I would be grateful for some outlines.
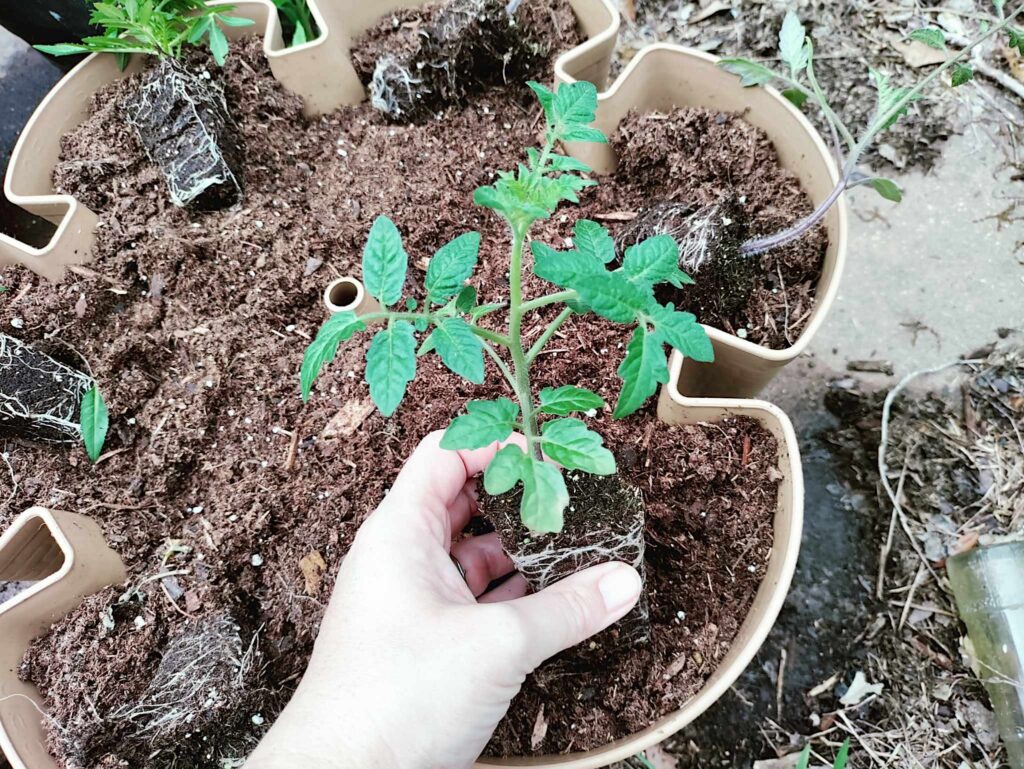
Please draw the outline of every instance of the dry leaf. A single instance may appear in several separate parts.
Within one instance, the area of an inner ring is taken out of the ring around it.
[[[880,694],[883,690],[884,686],[880,683],[869,683],[864,675],[862,671],[857,671],[852,682],[845,693],[839,700],[840,704],[845,707],[856,706],[869,696]]]
[[[544,715],[544,707],[543,703],[538,711],[531,737],[531,746],[532,750],[537,750],[543,742],[546,737],[548,729],[548,723]]]
[[[305,591],[307,595],[313,596],[318,592],[322,579],[323,574],[327,567],[326,563],[321,555],[318,551],[312,551],[301,559],[299,564],[305,580]]]
[[[331,439],[351,436],[361,425],[364,420],[373,412],[374,406],[371,400],[352,399],[348,401],[328,422],[322,433],[323,439]]]
[[[731,3],[720,0],[716,0],[709,4],[696,14],[690,17],[687,23],[696,24],[718,13],[725,11],[733,11]]]
[[[75,313],[78,318],[83,318],[87,308],[87,301],[84,293],[79,296],[74,308]]]
[[[921,41],[915,40],[891,40],[890,45],[901,55],[909,67],[916,68],[944,63],[950,54],[947,50],[936,49]]]

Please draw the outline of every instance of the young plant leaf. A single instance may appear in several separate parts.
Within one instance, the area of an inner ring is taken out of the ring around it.
[[[687,312],[675,311],[673,305],[657,306],[651,309],[651,320],[655,325],[658,337],[687,357],[699,362],[712,362],[714,358],[714,349],[706,331],[693,314]]]
[[[209,46],[212,55],[218,66],[223,66],[226,60],[229,48],[228,42],[224,33],[216,23],[211,23],[208,28]]]
[[[406,321],[398,320],[389,323],[388,327],[377,332],[372,341],[366,355],[366,379],[369,384],[371,398],[384,416],[391,416],[403,399],[409,382],[415,377],[416,367],[416,343],[414,326]]]
[[[612,262],[616,256],[616,250],[614,240],[606,228],[594,221],[583,219],[576,222],[574,229],[573,244],[578,251],[592,260],[605,264]]]
[[[476,304],[477,298],[477,294],[476,289],[472,286],[465,286],[458,294],[455,301],[455,306],[458,311],[462,313],[471,313]]]
[[[578,292],[583,303],[600,316],[617,323],[628,323],[634,320],[640,312],[648,306],[649,298],[643,289],[628,280],[624,273],[614,273],[603,272],[580,276],[574,279],[569,286]]]
[[[524,455],[521,465],[521,478],[523,482],[523,493],[520,510],[521,520],[530,531],[540,533],[558,533],[564,526],[563,512],[569,503],[569,495],[562,474],[553,464]]]
[[[511,490],[522,477],[526,457],[521,448],[513,443],[500,449],[488,465],[484,473],[484,487],[486,492],[491,495],[498,495],[506,493]]]
[[[625,418],[639,409],[656,390],[659,385],[668,382],[669,373],[662,341],[656,333],[651,333],[643,324],[636,328],[627,348],[627,353],[617,372],[623,383],[619,399],[613,415],[617,419]]]
[[[542,413],[560,416],[565,416],[577,412],[582,413],[603,408],[605,404],[604,400],[597,394],[589,390],[569,385],[556,388],[549,387],[542,389],[539,395],[540,409]]]
[[[63,44],[37,45],[32,46],[36,49],[44,53],[55,56],[64,56],[88,53],[95,49],[82,44],[77,44],[61,43]]]
[[[447,300],[461,291],[466,281],[472,274],[477,262],[481,239],[480,233],[468,232],[456,238],[441,248],[429,261],[425,283],[428,298],[436,304],[444,304]]]
[[[798,108],[802,108],[808,99],[809,98],[808,94],[801,90],[794,88],[789,88],[782,91],[783,96]]]
[[[941,29],[934,27],[924,27],[912,31],[908,36],[909,39],[922,42],[934,49],[941,50],[945,50],[946,46],[946,38],[944,33]]]
[[[970,81],[974,78],[974,71],[972,67],[964,64],[955,64],[952,70],[951,77],[951,85],[955,88],[963,85]]]
[[[440,444],[441,448],[454,450],[463,449],[478,449],[508,438],[517,426],[521,408],[507,397],[501,397],[496,400],[482,400],[470,401],[467,405],[467,413],[455,418],[445,432]]]
[[[543,109],[547,121],[549,125],[553,124],[555,121],[554,102],[555,94],[545,86],[535,81],[528,81],[527,84],[537,97]]]
[[[407,270],[408,257],[402,243],[402,238],[395,224],[387,216],[378,216],[371,228],[363,253],[362,268],[366,290],[385,307],[389,307],[398,302],[401,296]]]
[[[774,71],[764,65],[741,58],[723,58],[718,62],[718,66],[730,73],[739,76],[741,86],[750,87],[768,84],[779,76]]]
[[[837,754],[833,764],[833,769],[845,769],[847,763],[850,746],[850,741],[848,737],[842,744]]]
[[[1024,57],[1024,31],[1009,28],[1007,29],[1009,41],[1008,42],[1011,49],[1016,48],[1019,55]]]
[[[660,235],[647,239],[628,248],[625,253],[621,270],[632,283],[649,291],[653,298],[653,285],[667,282],[680,289],[684,284],[692,284],[693,280],[679,269],[679,245],[670,235]]]
[[[896,183],[891,180],[877,176],[869,181],[870,186],[880,195],[887,200],[898,203],[902,201],[902,190]]]
[[[808,769],[810,758],[811,745],[807,744],[800,753],[797,760],[796,769]]]
[[[313,342],[306,348],[300,374],[302,401],[308,402],[313,384],[323,365],[333,360],[340,343],[349,339],[357,332],[365,329],[365,324],[352,312],[335,313],[324,323]]]
[[[576,282],[589,275],[606,274],[605,266],[597,255],[579,250],[560,252],[537,240],[531,242],[531,251],[534,257],[534,272],[540,278],[561,287],[574,287]]]
[[[466,321],[459,317],[449,317],[439,321],[431,336],[437,351],[443,362],[450,370],[474,384],[481,384],[484,380],[483,344]]]
[[[95,464],[101,454],[109,426],[108,411],[98,386],[94,384],[84,395],[80,407],[80,424],[83,441],[89,459]]]
[[[806,68],[810,60],[810,50],[806,43],[806,31],[797,14],[793,10],[786,12],[779,36],[779,45],[780,57],[790,68],[794,74],[800,72]]]
[[[878,130],[885,130],[897,122],[908,110],[909,104],[904,104],[896,109],[906,98],[910,93],[912,89],[892,86],[888,76],[877,70],[869,69],[869,73],[877,92],[877,105],[874,121],[881,121]],[[919,99],[921,95],[917,95],[910,100],[915,101]]]
[[[593,169],[586,164],[571,157],[561,155],[553,153],[548,156],[548,168],[553,171],[560,172],[590,173]],[[539,159],[539,154],[534,148],[533,152],[538,154]]]
[[[562,83],[555,93],[551,105],[552,119],[550,123],[554,138],[559,141],[580,141],[596,143],[606,143],[607,139],[602,132],[589,126],[594,122],[597,104],[597,89],[592,83],[585,81],[578,81],[573,83]]]
[[[575,418],[563,418],[544,423],[542,427],[542,449],[548,457],[568,469],[574,469],[597,475],[610,475],[616,472],[615,459],[611,452],[604,447],[602,437],[587,428],[584,422]]]

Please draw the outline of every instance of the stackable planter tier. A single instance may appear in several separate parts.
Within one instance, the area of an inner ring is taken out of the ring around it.
[[[741,87],[739,78],[717,67],[717,57],[689,48],[668,44],[657,44],[643,48],[606,92],[600,94],[595,126],[611,137],[630,110],[642,112],[667,112],[678,107],[699,107],[740,114],[745,121],[764,131],[775,146],[782,166],[795,174],[815,206],[823,202],[833,190],[840,176],[828,147],[806,117],[777,91],[769,87]],[[685,360],[677,387],[687,396],[746,398],[756,396],[784,366],[804,352],[822,325],[837,294],[846,255],[848,235],[848,215],[844,195],[823,219],[830,239],[817,289],[815,306],[803,332],[791,347],[779,350],[769,349],[710,326],[705,326],[715,349],[715,362],[708,364]],[[604,175],[614,171],[618,162],[610,145],[580,144],[569,147],[569,153]],[[558,82],[573,82],[572,71],[555,69]]]
[[[0,538],[0,580],[33,583],[0,606],[0,749],[13,769],[58,769],[48,751],[43,719],[43,701],[35,687],[19,680],[18,671],[23,656],[32,639],[40,635],[90,595],[125,579],[125,569],[118,555],[107,546],[98,525],[85,516],[35,507],[23,512]]]
[[[687,362],[677,350],[672,352],[669,383],[661,389],[657,412],[659,421],[666,425],[687,425],[716,422],[728,417],[752,417],[773,435],[778,445],[778,467],[781,477],[773,525],[773,544],[767,570],[748,612],[729,651],[706,683],[682,708],[660,719],[643,731],[600,748],[571,754],[511,759],[482,758],[475,767],[524,766],[539,769],[597,769],[625,759],[662,741],[691,723],[720,698],[745,669],[761,646],[774,623],[786,597],[797,563],[802,532],[804,497],[802,467],[797,439],[791,422],[783,411],[770,403],[753,399],[694,398],[683,395],[677,386]],[[330,283],[323,297],[328,312],[350,311],[359,315],[376,311],[379,307],[357,278],[345,276]]]
[[[119,71],[115,57],[109,54],[93,54],[72,70],[49,93],[27,123],[13,151],[4,183],[4,193],[11,202],[58,226],[48,245],[37,249],[0,233],[0,265],[22,265],[51,280],[61,280],[67,266],[84,264],[90,260],[98,216],[73,197],[54,193],[51,176],[59,158],[61,137],[87,119],[91,96],[102,87],[140,70],[145,59],[135,55],[125,72]],[[262,29],[265,41],[264,50],[275,78],[288,90],[304,98],[306,114],[317,115],[362,102],[367,97],[349,54],[351,42],[382,18],[400,9],[424,5],[427,0],[383,0],[371,3],[364,0],[307,0],[321,35],[304,45],[285,48],[276,9],[269,0],[218,0],[209,5],[233,5],[233,15],[253,19],[256,27],[226,27],[224,33],[234,40]],[[620,20],[612,0],[568,0],[576,15],[585,42],[559,56],[555,68],[575,79],[589,80],[602,89],[606,84]]]

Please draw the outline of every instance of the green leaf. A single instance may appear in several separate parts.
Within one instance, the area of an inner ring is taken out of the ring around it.
[[[549,120],[554,138],[561,141],[580,141],[598,143],[606,143],[607,139],[601,131],[589,125],[595,121],[597,104],[597,89],[592,83],[585,81],[578,81],[574,83],[562,83],[555,92],[551,107],[552,119]]]
[[[554,110],[553,109],[555,94],[551,90],[539,83],[534,81],[528,81],[527,84],[536,95],[544,111],[548,123],[553,124],[555,120]]]
[[[561,155],[553,153],[548,157],[548,168],[553,171],[562,172],[590,173],[593,169],[588,165],[571,157]]]
[[[576,249],[585,255],[604,264],[612,262],[616,256],[616,252],[614,240],[606,228],[593,221],[584,219],[576,222],[574,229],[573,243]]]
[[[369,384],[371,398],[384,416],[392,416],[405,395],[407,384],[415,377],[416,367],[416,343],[414,326],[405,321],[399,320],[390,322],[388,327],[377,332],[372,341],[366,355],[366,379]]]
[[[649,298],[643,289],[628,280],[623,274],[602,272],[581,276],[573,280],[569,287],[577,291],[582,302],[598,315],[616,323],[628,323],[634,320],[639,312],[645,309],[649,303]]]
[[[801,752],[796,765],[796,769],[808,769],[810,758],[811,745],[807,744]]]
[[[833,765],[833,769],[845,769],[848,759],[850,744],[849,738],[846,738],[838,751]]]
[[[439,321],[432,335],[438,353],[445,365],[452,371],[474,384],[481,384],[484,380],[483,344],[466,321],[459,317],[450,317]]]
[[[307,38],[305,30],[301,24],[295,27],[290,44],[290,47],[294,47],[307,43]]]
[[[436,304],[443,304],[451,297],[459,293],[475,268],[478,259],[481,237],[478,232],[468,232],[456,238],[438,250],[429,262],[425,282],[425,286],[429,299]]]
[[[556,388],[549,387],[542,389],[539,395],[541,413],[564,416],[577,412],[583,413],[603,408],[605,404],[604,400],[597,394],[589,390],[569,385]]]
[[[308,346],[305,352],[300,375],[302,398],[304,402],[308,402],[313,384],[323,365],[333,361],[340,343],[349,339],[357,332],[365,329],[365,325],[353,312],[343,312],[332,315],[322,326],[313,342]]]
[[[669,378],[667,361],[659,335],[648,332],[644,325],[639,325],[627,347],[627,353],[617,372],[623,383],[619,399],[614,412],[614,417],[620,419],[630,415],[639,409],[657,389],[658,385],[666,383]]]
[[[602,144],[607,143],[607,138],[603,132],[596,128],[588,126],[572,126],[563,129],[559,136],[559,140],[567,142],[584,142]]]
[[[224,66],[229,49],[229,45],[226,37],[224,33],[217,24],[213,23],[209,27],[208,33],[210,50],[216,63],[220,66]]]
[[[573,418],[563,418],[544,423],[542,427],[542,449],[548,457],[566,468],[579,470],[596,475],[612,475],[616,470],[614,455],[603,445],[603,438],[598,434],[588,429],[583,421]]]
[[[574,287],[576,282],[583,277],[589,275],[606,273],[604,265],[596,255],[577,250],[560,252],[539,241],[531,241],[531,251],[534,257],[534,272],[540,278],[561,287]]]
[[[446,430],[440,445],[445,449],[478,449],[506,439],[516,429],[521,410],[518,405],[506,397],[502,397],[495,400],[474,400],[467,403],[467,413],[456,418]]]
[[[1022,56],[1024,56],[1024,31],[1017,30],[1012,28],[1007,28],[1007,31],[1009,39],[1009,47],[1017,49],[1018,53]]]
[[[881,196],[887,200],[898,203],[902,201],[902,190],[894,181],[885,178],[877,177],[869,181],[870,186],[878,192]]]
[[[464,313],[471,313],[477,301],[477,290],[472,286],[466,286],[457,294],[455,305],[458,311]]]
[[[363,254],[362,267],[365,286],[368,292],[384,306],[388,307],[394,304],[400,299],[406,275],[408,259],[399,231],[392,221],[386,216],[379,216],[372,225]]]
[[[974,78],[974,71],[972,67],[964,64],[957,64],[952,68],[951,79],[951,85],[955,88],[963,85],[970,81]]]
[[[621,270],[631,282],[646,289],[651,289],[654,285],[667,282],[680,289],[686,283],[692,283],[691,279],[679,269],[679,246],[670,235],[659,235],[645,240],[630,247],[626,250]]]
[[[101,454],[109,424],[107,408],[99,389],[95,383],[84,395],[80,407],[80,423],[83,442],[88,456],[94,464]]]
[[[211,17],[204,17],[196,19],[192,26],[186,39],[191,44],[196,44],[206,35],[212,23]]]
[[[519,446],[511,444],[500,449],[488,465],[484,473],[484,487],[486,492],[492,496],[506,493],[511,490],[523,476],[525,455]]]
[[[786,12],[779,36],[779,49],[781,59],[788,64],[791,70],[795,73],[799,72],[806,68],[810,60],[810,50],[806,43],[806,31],[797,14],[793,10]]]
[[[658,306],[652,310],[651,319],[655,324],[658,337],[687,357],[699,362],[712,362],[714,358],[714,348],[704,328],[693,314],[688,312],[675,311],[672,304],[662,307]]]
[[[718,66],[730,73],[739,76],[741,86],[748,87],[763,85],[769,83],[778,77],[774,71],[764,65],[741,58],[723,58],[718,62]]]
[[[907,113],[909,103],[920,99],[920,94],[910,97],[911,88],[892,86],[888,76],[876,70],[869,68],[869,73],[877,92],[877,103],[875,121],[880,121],[884,116],[889,115],[879,126],[878,130],[885,130],[897,122],[901,117]]]
[[[469,311],[471,318],[476,321],[485,316],[499,310],[503,309],[506,305],[503,303],[490,303],[488,304],[480,305],[473,308]]]
[[[63,56],[87,53],[94,49],[82,44],[75,44],[61,43],[63,44],[43,45],[35,45],[34,48],[44,53],[55,56]]]
[[[946,40],[944,32],[940,29],[935,27],[923,27],[925,28],[916,29],[909,33],[908,38],[914,40],[922,42],[932,48],[943,51],[946,47]]]
[[[255,22],[251,19],[245,17],[222,15],[218,14],[217,19],[222,23],[227,26],[235,28],[252,26]]]
[[[808,94],[801,90],[794,88],[789,88],[782,91],[783,96],[798,108],[802,108],[808,99]]]
[[[569,502],[569,495],[560,471],[552,464],[524,455],[521,465],[521,478],[523,482],[523,493],[520,511],[521,518],[525,526],[532,532],[545,533],[558,533],[564,526],[563,513]]]

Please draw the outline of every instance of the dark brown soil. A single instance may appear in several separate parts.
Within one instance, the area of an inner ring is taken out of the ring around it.
[[[3,478],[1,526],[33,503],[96,517],[127,564],[133,591],[123,604],[124,585],[90,599],[32,648],[25,674],[41,684],[55,720],[50,744],[69,766],[91,740],[92,766],[158,765],[171,751],[189,751],[187,740],[146,744],[155,760],[130,741],[105,754],[112,737],[95,729],[96,717],[145,697],[170,640],[227,613],[254,650],[253,697],[241,692],[245,711],[225,715],[188,738],[221,758],[262,733],[304,670],[337,567],[358,524],[381,499],[407,454],[426,432],[446,425],[467,400],[502,392],[495,370],[479,388],[450,375],[433,355],[423,358],[409,400],[387,421],[371,409],[362,370],[367,338],[345,346],[323,375],[308,407],[299,400],[297,374],[304,348],[324,318],[319,292],[335,274],[358,274],[362,244],[372,218],[386,213],[398,223],[412,257],[408,292],[416,296],[427,258],[441,244],[471,228],[484,233],[480,271],[473,281],[485,302],[507,295],[507,235],[497,219],[469,204],[472,190],[515,163],[536,138],[538,109],[523,89],[493,89],[437,122],[418,127],[389,126],[366,104],[311,121],[301,117],[301,103],[274,82],[255,40],[229,56],[224,79],[247,148],[244,208],[194,216],[169,204],[160,176],[117,116],[116,105],[131,80],[97,95],[93,117],[66,138],[55,182],[98,212],[102,219],[93,270],[53,287],[23,271],[4,271],[7,315],[24,319],[24,338],[72,365],[85,357],[104,390],[112,421],[104,460],[92,467],[81,451],[7,443],[16,490]],[[636,730],[684,701],[706,681],[745,616],[768,559],[775,497],[775,440],[750,421],[668,429],[656,423],[653,404],[627,420],[614,423],[606,412],[591,420],[647,502],[649,591],[655,635],[649,648],[616,660],[587,659],[584,649],[545,669],[529,681],[491,747],[498,753],[526,753],[543,694],[550,728],[539,752],[589,748]],[[568,322],[538,363],[536,385],[584,384],[613,402],[620,386],[614,370],[630,331],[589,316]],[[544,227],[543,239],[557,244],[570,234],[576,211],[565,210]],[[586,690],[571,682],[552,673],[569,665],[587,673]],[[523,331],[531,341],[543,327],[538,316]],[[526,291],[543,291],[541,281],[530,279]]]

